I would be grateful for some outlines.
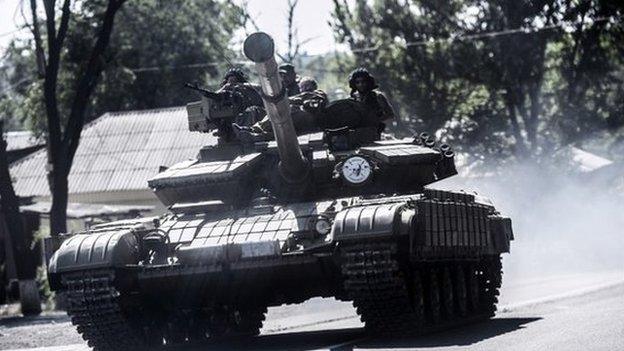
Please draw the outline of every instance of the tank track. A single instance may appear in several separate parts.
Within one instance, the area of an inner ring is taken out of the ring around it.
[[[241,311],[235,311],[221,317],[222,313],[199,313],[171,315],[162,320],[149,320],[141,319],[140,312],[136,307],[131,311],[123,307],[121,295],[114,285],[114,271],[85,271],[62,275],[63,292],[67,297],[67,312],[78,331],[95,351],[134,350],[145,350],[165,344],[169,345],[186,344],[199,344],[216,339],[235,337],[248,337],[258,335],[265,319],[266,307],[247,308]],[[133,319],[127,317],[131,315]]]
[[[99,351],[128,350],[139,350],[146,349],[147,345],[145,344],[140,331],[133,327],[123,313],[120,302],[120,292],[113,286],[114,271],[84,271],[62,275],[62,282],[67,299],[67,311],[78,331],[94,350]]]
[[[260,330],[262,327],[265,320],[265,316],[267,312],[267,307],[262,307],[264,308],[253,309],[245,311],[240,311],[237,318],[233,328],[233,334],[243,336],[256,336],[260,334]]]
[[[341,249],[344,289],[357,310],[368,331],[380,334],[416,334],[440,330],[478,320],[488,318],[494,314],[501,281],[500,259],[480,261],[478,264],[469,262],[424,263],[411,265],[407,262],[400,262],[396,243],[378,242],[372,243],[347,245]]]

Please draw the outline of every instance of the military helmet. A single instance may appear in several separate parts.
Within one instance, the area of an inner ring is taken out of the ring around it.
[[[225,85],[226,84],[229,77],[236,77],[239,82],[244,83],[248,82],[248,79],[246,75],[241,68],[233,67],[228,70],[224,76],[221,85]]]
[[[295,74],[295,68],[293,64],[289,63],[284,63],[279,66],[279,73],[290,74]]]
[[[302,77],[300,81],[299,82],[299,87],[302,93],[303,92],[310,92],[318,89],[318,85],[315,79],[310,77]]]
[[[371,85],[371,90],[377,88],[378,88],[378,86],[374,77],[369,73],[367,69],[361,67],[352,71],[349,76],[349,86],[352,90],[352,92],[356,90],[355,83],[356,78],[364,78],[368,80],[370,87]]]

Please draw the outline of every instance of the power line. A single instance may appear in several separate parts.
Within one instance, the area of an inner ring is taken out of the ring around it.
[[[407,42],[401,45],[405,47],[422,46],[438,43],[449,43],[474,41],[486,38],[492,38],[509,35],[518,34],[533,34],[539,32],[564,27],[564,23],[553,25],[549,25],[539,28],[534,29],[526,28],[517,28],[491,32],[487,32],[458,36],[447,38],[432,39]],[[163,70],[169,70],[188,69],[210,67],[216,67],[225,64],[222,62],[207,62],[201,63],[171,66],[159,66],[147,67],[131,68],[131,72],[151,72]],[[360,48],[354,48],[349,51],[354,53],[378,51],[385,46],[380,44],[375,46]],[[229,64],[234,64],[242,66],[250,65],[251,63],[247,61],[230,62]],[[608,21],[611,18],[596,18],[593,23]],[[326,54],[308,55],[309,56],[321,56]],[[400,45],[402,44],[394,43],[390,45]],[[323,71],[321,68],[317,71]]]
[[[547,25],[540,28],[517,28],[491,32],[485,32],[473,34],[463,35],[447,38],[430,39],[406,42],[402,44],[396,43],[391,44],[391,45],[408,47],[423,46],[440,43],[446,43],[450,44],[458,42],[467,42],[480,40],[515,34],[533,34],[544,31],[564,27],[564,22],[559,24]],[[376,51],[385,46],[378,43],[378,45],[368,47],[351,49],[351,52],[369,52]],[[611,18],[605,17],[604,17],[594,19],[592,23],[597,23],[607,21]]]
[[[172,70],[189,69],[211,67],[216,67],[227,64],[230,65],[241,65],[239,66],[247,65],[251,65],[251,62],[245,61],[236,61],[232,62],[228,60],[228,62],[210,62],[187,64],[182,65],[164,66],[141,67],[135,68],[129,68],[129,70],[136,73],[143,72],[149,72],[165,70]]]
[[[532,34],[543,31],[563,27],[564,23],[553,25],[549,25],[539,28],[534,29],[526,28],[518,28],[499,31],[478,33],[447,38],[432,39],[406,42],[401,45],[405,47],[422,46],[438,43],[444,43],[467,42],[496,37],[517,34]],[[158,66],[129,68],[129,70],[135,73],[150,72],[156,72],[164,70],[174,70],[193,69],[211,67],[217,67],[225,64],[223,62],[206,62],[202,63],[198,63],[168,66]],[[354,48],[349,51],[354,53],[371,52],[380,50],[384,45],[379,44],[375,46],[360,48]],[[236,65],[243,66],[247,66],[252,63],[248,61],[238,61],[234,62],[227,62],[228,66]],[[308,71],[329,72],[335,70],[304,68]],[[611,18],[597,18],[591,23],[597,23],[607,21]],[[17,83],[4,89],[2,93],[20,84],[24,83],[25,80]],[[20,30],[19,29],[11,32],[0,34],[0,36],[11,34]],[[308,55],[309,56],[321,56],[326,54]],[[394,43],[390,45],[400,45],[402,44]]]

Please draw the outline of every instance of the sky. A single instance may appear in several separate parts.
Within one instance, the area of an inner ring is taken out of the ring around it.
[[[333,34],[328,24],[333,6],[332,0],[299,0],[294,16],[294,22],[299,34],[300,41],[312,39],[302,47],[302,51],[307,51],[308,54],[320,54],[337,49],[337,45],[333,38]],[[251,15],[260,29],[272,35],[275,40],[279,50],[283,52],[287,42],[287,0],[248,0],[249,11]]]
[[[20,14],[18,5],[20,4],[21,0],[0,0],[0,52],[4,52],[5,47],[9,43],[11,39],[20,34],[20,32],[16,32],[18,24],[23,23],[21,14]]]
[[[333,39],[333,35],[328,24],[332,8],[332,0],[300,0],[295,11],[294,20],[301,41],[311,39],[301,50],[310,54],[320,54],[330,51],[334,51],[337,47]],[[247,0],[250,13],[261,30],[265,31],[273,36],[280,51],[285,51],[287,37],[287,0]],[[22,17],[19,11],[19,4],[24,0],[0,0],[0,52],[2,52],[10,40],[18,35],[28,35],[28,31],[14,32],[19,23],[23,23]]]

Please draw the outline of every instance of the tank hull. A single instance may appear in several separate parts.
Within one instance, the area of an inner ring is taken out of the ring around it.
[[[494,207],[467,194],[426,190],[421,194],[369,199],[347,198],[336,201],[304,203],[280,206],[277,210],[250,208],[233,212],[178,214],[160,225],[160,230],[170,238],[164,262],[128,259],[132,252],[140,252],[130,239],[118,240],[119,248],[104,239],[104,232],[112,232],[121,239],[131,231],[126,225],[118,234],[113,227],[73,239],[55,254],[56,270],[50,274],[56,290],[71,296],[69,313],[80,331],[96,346],[109,345],[100,336],[115,337],[115,333],[126,335],[132,347],[148,347],[155,344],[186,342],[226,335],[254,335],[258,333],[267,307],[302,302],[315,296],[330,297],[353,302],[367,328],[374,333],[416,334],[432,327],[492,316],[501,281],[500,254],[507,251],[512,238],[510,222],[495,211]],[[307,235],[311,218],[328,218],[333,227],[324,237]],[[107,242],[106,251],[124,259],[108,260],[108,268],[103,262],[97,242]],[[109,311],[100,311],[81,306],[96,298],[106,300]],[[101,315],[114,316],[114,322],[94,323]],[[68,257],[79,258],[81,265],[68,264]],[[127,349],[109,346],[99,349]],[[193,237],[185,238],[186,232],[193,232]],[[87,261],[89,257],[95,261],[90,267]],[[247,217],[233,218],[245,212]]]

